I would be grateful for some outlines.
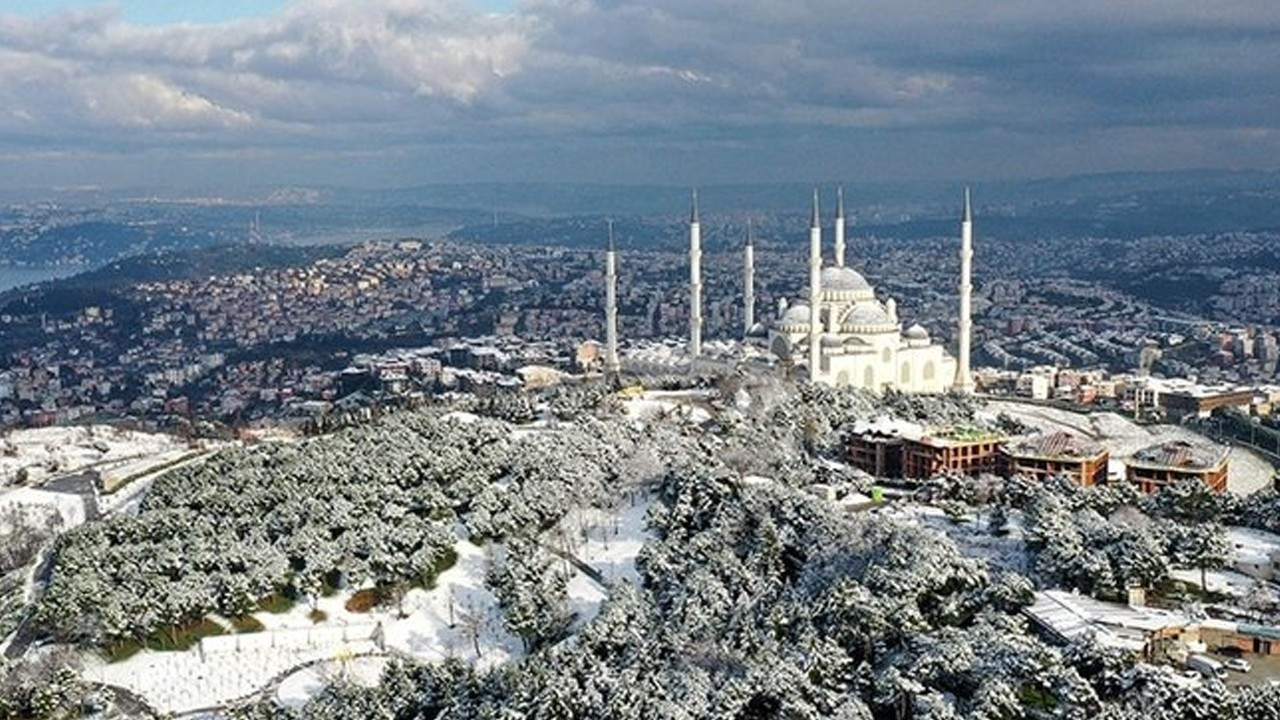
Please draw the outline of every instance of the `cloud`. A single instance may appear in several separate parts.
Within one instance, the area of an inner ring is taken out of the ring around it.
[[[843,163],[853,171],[897,174],[1038,174],[1112,168],[1120,160],[1140,169],[1195,163],[1250,166],[1277,157],[1274,108],[1280,107],[1280,5],[1272,0],[1165,1],[1115,0],[988,0],[978,3],[894,0],[527,0],[511,13],[483,13],[460,0],[302,0],[271,16],[212,25],[137,26],[110,9],[65,12],[32,19],[0,15],[0,129],[10,152],[164,149],[174,155],[259,149],[287,167],[290,152],[319,156],[414,157],[436,172],[483,179],[518,169],[540,179],[548,166],[578,179],[608,179],[607,157],[623,160],[635,179],[735,179],[753,156],[774,177],[805,178]],[[1196,149],[1166,147],[1172,137]]]

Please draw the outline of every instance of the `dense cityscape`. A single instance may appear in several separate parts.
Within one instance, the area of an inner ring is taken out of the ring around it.
[[[304,421],[360,389],[363,403],[451,387],[492,384],[531,364],[577,373],[581,343],[603,340],[603,254],[593,238],[603,235],[603,220],[584,220],[573,246],[477,245],[458,240],[381,241],[335,250],[309,263],[256,267],[252,250],[239,271],[171,279],[107,281],[109,293],[75,294],[82,302],[59,299],[60,286],[11,292],[0,311],[5,359],[0,374],[0,422],[13,428],[98,419],[131,420],[154,427],[195,419],[241,425],[264,420]],[[1263,252],[1275,235],[1145,238],[1124,243],[1102,240],[1055,241],[980,239],[977,264],[975,349],[987,389],[1069,399],[1116,398],[1128,376],[1151,373],[1213,387],[1247,387],[1270,398],[1279,356],[1274,292],[1241,292],[1242,288],[1267,286],[1268,269],[1245,261]],[[955,336],[954,248],[947,239],[900,240],[851,236],[851,261],[899,302],[904,325],[918,323],[950,344]],[[688,270],[683,252],[623,247],[619,268],[620,337],[628,344],[682,334],[689,300],[680,276]],[[706,255],[707,338],[742,340],[741,250],[726,246],[746,232],[726,217],[720,247]],[[757,260],[756,299],[762,321],[773,317],[779,301],[802,296],[800,244],[782,234],[763,238]],[[420,360],[406,369],[392,351],[412,348]],[[1194,256],[1197,276],[1183,276],[1176,268]],[[1032,390],[1030,375],[1047,376],[1050,387]],[[408,371],[413,382],[384,382]]]

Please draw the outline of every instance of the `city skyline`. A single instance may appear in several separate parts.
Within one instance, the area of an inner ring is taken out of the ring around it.
[[[1045,1],[957,6],[938,3],[770,3],[581,1],[307,0],[240,0],[198,10],[151,2],[100,3],[22,0],[0,10],[1,167],[4,187],[133,186],[225,187],[246,184],[323,184],[378,188],[425,183],[546,180],[683,184],[824,178],[992,180],[1102,172],[1213,168],[1273,170],[1280,166],[1280,135],[1270,114],[1280,98],[1271,80],[1280,68],[1280,7],[1257,0],[1204,5],[1083,2],[1065,8]]]

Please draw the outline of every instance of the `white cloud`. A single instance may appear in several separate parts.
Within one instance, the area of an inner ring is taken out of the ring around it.
[[[1197,138],[1225,164],[1257,162],[1275,140],[1250,131],[1273,125],[1274,108],[1280,105],[1280,4],[1270,0],[1163,0],[985,0],[979,3],[905,0],[527,0],[509,14],[480,13],[462,0],[300,0],[275,15],[215,25],[136,26],[110,10],[67,12],[34,19],[0,16],[0,129],[11,136],[5,144],[42,150],[192,146],[198,152],[256,147],[324,153],[405,154],[407,148],[475,148],[482,157],[521,151],[527,165],[572,156],[565,148],[651,142],[694,150],[720,140],[725,147],[758,149],[761,157],[786,157],[801,133],[807,148],[826,132],[854,156],[866,150],[864,132],[876,132],[877,154],[954,134],[980,143],[1011,138],[1053,145],[1040,156],[1086,162],[1095,146],[1099,167],[1114,160],[1114,147],[1148,130]],[[1126,146],[1157,164],[1158,145],[1133,142]],[[992,147],[993,164],[1009,154]]]
[[[223,107],[196,93],[182,89],[158,77],[139,73],[122,76],[108,77],[96,77],[80,83],[78,89],[91,121],[99,124],[139,129],[182,130],[216,129],[247,125],[251,122],[250,113]]]

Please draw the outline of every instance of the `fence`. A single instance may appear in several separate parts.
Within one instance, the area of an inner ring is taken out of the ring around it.
[[[252,633],[212,636],[200,640],[200,651],[202,656],[274,649],[287,650],[301,650],[334,647],[360,641],[371,641],[381,646],[382,628],[380,623],[361,623],[335,627],[305,628],[270,630]]]

